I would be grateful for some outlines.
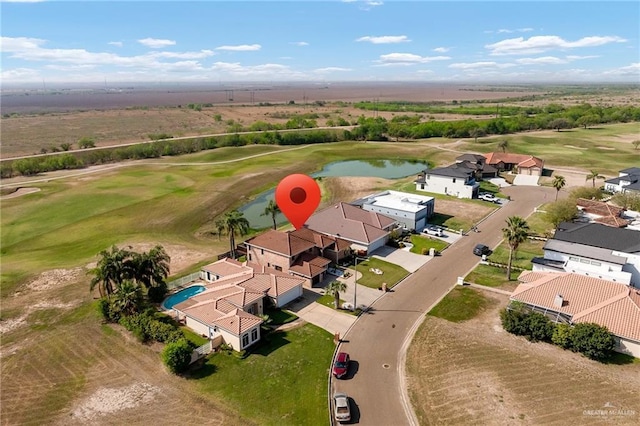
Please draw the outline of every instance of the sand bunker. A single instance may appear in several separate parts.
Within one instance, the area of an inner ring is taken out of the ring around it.
[[[74,410],[71,416],[79,420],[86,421],[93,420],[97,417],[127,409],[134,408],[144,403],[150,402],[154,400],[155,395],[159,393],[161,389],[146,383],[137,383],[129,386],[117,388],[101,388],[88,398],[82,402],[80,406]]]
[[[581,150],[585,150],[588,148],[579,147],[571,145],[564,145],[565,147],[575,149]]]
[[[24,195],[32,193],[38,192],[42,189],[34,187],[22,188],[22,187],[17,189],[17,190],[10,194],[0,197],[2,200],[14,198]]]

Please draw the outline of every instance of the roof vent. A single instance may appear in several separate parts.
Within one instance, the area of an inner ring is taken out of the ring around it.
[[[564,299],[562,295],[561,294],[557,294],[555,297],[554,302],[554,306],[559,308],[563,307],[564,301]]]

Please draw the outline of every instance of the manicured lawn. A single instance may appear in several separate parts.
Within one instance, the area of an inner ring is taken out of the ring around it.
[[[441,252],[450,244],[437,239],[419,235],[411,235],[411,242],[414,246],[409,250],[413,253],[419,254],[423,254],[423,249],[425,249],[427,255],[430,248],[435,248],[436,251]]]
[[[544,253],[542,248],[545,243],[544,241],[532,240],[528,240],[520,245],[515,253],[514,252],[512,265],[524,269],[532,269],[531,259],[535,257],[542,257]],[[506,242],[504,242],[496,248],[494,252],[489,256],[488,260],[498,263],[507,264],[509,256],[509,248]]]
[[[528,233],[539,236],[548,235],[553,235],[554,231],[554,228],[552,224],[546,220],[546,214],[542,212],[535,212],[526,219],[528,226],[529,224],[530,232]],[[540,206],[539,209],[544,211],[547,204]]]
[[[462,322],[470,319],[474,317],[484,309],[488,303],[487,299],[477,290],[467,287],[457,286],[438,303],[428,314],[429,315],[445,319],[454,322]]]
[[[202,393],[217,395],[245,416],[259,424],[268,425],[326,425],[328,421],[326,389],[331,357],[334,349],[333,335],[311,324],[307,324],[301,327],[284,332],[274,332],[268,336],[268,341],[252,351],[244,360],[234,355],[221,352],[210,357],[202,368],[196,371],[191,375]]]
[[[188,340],[193,343],[198,347],[204,345],[209,340],[196,333],[189,328],[185,326],[181,326],[180,328],[183,332]]]
[[[297,316],[291,312],[283,309],[272,309],[265,312],[271,320],[271,325],[280,325],[289,323],[297,319]]]
[[[508,281],[506,277],[506,270],[504,269],[488,265],[484,265],[480,264],[470,273],[465,277],[465,281],[476,284],[504,289],[510,291],[516,288],[517,284],[517,280],[516,279],[519,273],[517,272],[512,273],[512,280]]]
[[[403,278],[407,276],[410,273],[400,266],[383,261],[383,260],[371,257],[372,258],[357,264],[357,271],[362,273],[362,277],[358,280],[359,284],[364,285],[368,287],[377,289],[382,287],[382,283],[386,283],[388,288],[392,288],[394,286]],[[382,275],[376,274],[369,269],[378,269],[382,271]]]

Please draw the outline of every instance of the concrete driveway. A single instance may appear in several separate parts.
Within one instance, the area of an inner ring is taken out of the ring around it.
[[[326,330],[332,334],[339,333],[343,337],[347,331],[356,320],[356,316],[330,308],[315,302],[321,295],[319,292],[314,291],[304,288],[302,298],[287,306],[286,309],[294,313],[299,317],[306,321]]]
[[[405,250],[393,248],[388,246],[384,246],[372,253],[373,257],[398,265],[402,267],[411,273],[413,273],[429,261],[432,257],[428,256],[415,254]]]
[[[539,176],[532,175],[528,175],[518,174],[514,177],[513,185],[520,186],[537,186],[538,184]]]

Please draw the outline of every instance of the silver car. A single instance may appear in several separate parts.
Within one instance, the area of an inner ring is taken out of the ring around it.
[[[334,402],[334,416],[336,421],[341,422],[347,422],[351,420],[350,406],[349,402],[349,398],[346,394],[342,393],[335,393],[333,398]]]

